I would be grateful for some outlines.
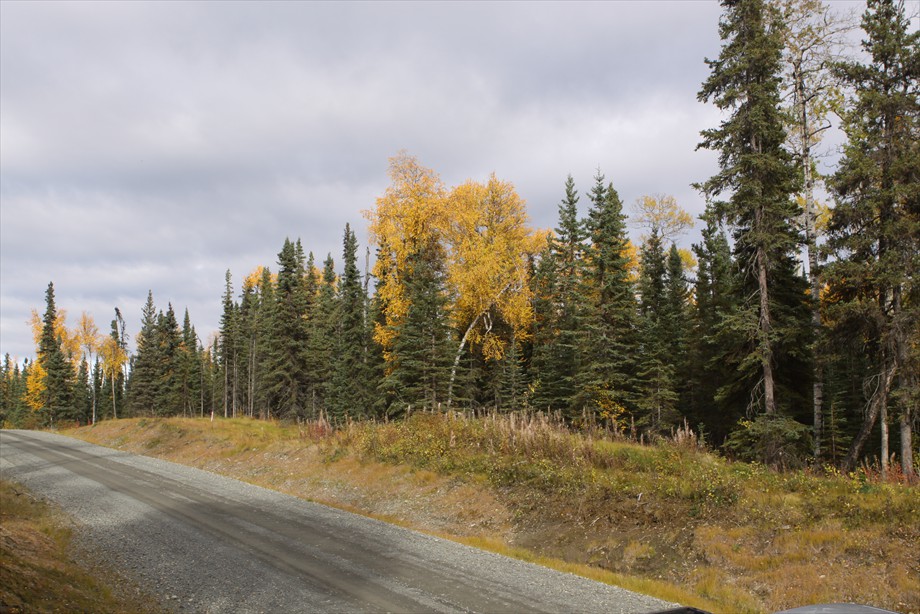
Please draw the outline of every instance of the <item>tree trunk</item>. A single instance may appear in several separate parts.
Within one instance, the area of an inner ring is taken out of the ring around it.
[[[453,362],[448,388],[447,401],[447,407],[450,408],[452,404],[453,395],[452,393],[455,381],[456,372],[466,344],[473,329],[478,322],[482,314],[478,314],[470,324],[466,330],[462,338]]]
[[[115,384],[114,369],[113,372],[112,382],[111,389],[112,387],[113,406],[113,419],[117,419],[116,399],[115,392]]]
[[[888,476],[889,460],[889,435],[888,422],[887,399],[883,398],[881,403],[880,418],[881,443],[880,448],[881,463],[880,464],[882,481],[887,480]]]
[[[804,193],[805,209],[804,213],[805,245],[809,270],[808,274],[811,288],[812,308],[812,322],[815,335],[818,335],[822,324],[820,310],[820,295],[821,285],[818,273],[818,265],[816,241],[816,223],[817,213],[814,198],[814,181],[809,141],[810,131],[807,103],[801,68],[796,69],[796,83],[802,143],[801,157],[804,179]],[[814,424],[813,430],[815,463],[820,464],[824,432],[823,409],[823,393],[824,359],[820,352],[815,351],[814,356],[813,408]]]
[[[776,413],[776,407],[774,389],[774,377],[772,369],[772,356],[770,335],[771,331],[771,322],[768,295],[766,254],[762,247],[757,247],[757,265],[760,312],[760,330],[761,360],[764,378],[765,411],[768,416]],[[763,214],[758,213],[758,218]]]
[[[886,359],[881,377],[882,381],[870,400],[868,413],[859,432],[842,463],[843,471],[848,472],[853,470],[865,444],[879,416],[882,407],[889,395],[896,371],[894,362]]]
[[[904,402],[900,417],[900,439],[901,461],[901,469],[903,474],[908,480],[912,482],[916,476],[913,464],[912,430],[912,418],[909,404]]]

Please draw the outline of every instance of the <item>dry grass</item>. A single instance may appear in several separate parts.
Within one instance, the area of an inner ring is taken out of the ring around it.
[[[123,420],[75,430],[74,435],[96,442],[189,464],[303,497],[388,520],[492,550],[715,612],[763,612],[826,601],[853,601],[904,612],[920,612],[920,493],[915,487],[877,482],[870,474],[815,476],[804,472],[779,474],[760,466],[728,462],[702,451],[692,437],[682,436],[680,445],[638,446],[601,431],[579,436],[542,415],[477,418],[455,415],[419,415],[394,423],[350,423],[334,430],[324,423],[290,425],[244,420]]]
[[[150,613],[160,611],[155,605],[148,605],[142,599],[123,594],[113,594],[112,589],[93,574],[72,560],[70,554],[71,533],[65,517],[49,505],[36,499],[20,486],[4,480],[0,484],[0,611],[12,613],[92,612],[105,613]]]

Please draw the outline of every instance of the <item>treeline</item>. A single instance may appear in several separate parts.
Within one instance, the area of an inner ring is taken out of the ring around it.
[[[866,457],[877,457],[888,472],[890,424],[899,430],[900,471],[912,476],[920,382],[920,318],[916,274],[920,267],[920,191],[919,34],[910,33],[903,3],[871,0],[863,19],[865,61],[834,57],[832,52],[846,25],[814,1],[727,2],[720,29],[724,44],[698,97],[722,108],[726,118],[718,128],[704,131],[701,146],[720,152],[720,172],[698,185],[708,202],[699,243],[683,253],[674,242],[691,220],[669,196],[640,198],[631,222],[645,231],[638,248],[628,240],[626,211],[615,187],[598,171],[589,190],[580,195],[571,176],[565,181],[556,229],[545,233],[529,228],[524,204],[511,185],[494,177],[447,188],[436,173],[405,153],[390,160],[390,186],[366,215],[375,252],[373,269],[360,272],[358,239],[346,225],[339,273],[330,255],[319,265],[298,241],[285,240],[274,270],[260,265],[235,288],[228,270],[219,335],[205,346],[186,314],[181,327],[171,305],[162,313],[149,295],[131,357],[118,310],[107,337],[66,330],[49,284],[44,318],[36,318],[37,359],[21,367],[5,359],[2,381],[2,413],[7,422],[99,419],[127,415],[244,415],[266,419],[390,419],[415,411],[550,411],[576,427],[601,425],[637,437],[656,438],[687,422],[711,444],[739,457],[784,466],[830,463],[849,468]],[[836,171],[825,181],[835,206],[823,208],[816,202],[815,150],[832,109],[849,138]]]

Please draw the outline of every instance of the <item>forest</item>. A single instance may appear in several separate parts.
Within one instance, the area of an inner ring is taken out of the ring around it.
[[[695,185],[708,203],[700,218],[701,240],[687,251],[677,241],[694,220],[668,195],[644,196],[630,207],[599,169],[592,185],[579,191],[571,176],[561,182],[557,225],[551,230],[533,229],[515,185],[496,176],[446,187],[435,172],[404,151],[390,159],[388,187],[365,214],[371,236],[363,251],[350,224],[344,227],[339,267],[331,254],[320,262],[298,239],[285,238],[275,263],[257,263],[237,284],[227,270],[219,333],[202,341],[188,315],[157,305],[150,291],[133,342],[118,307],[106,333],[85,313],[70,327],[49,282],[43,311],[32,314],[37,357],[20,364],[6,355],[0,371],[0,423],[15,427],[43,427],[135,416],[250,417],[264,420],[393,421],[414,412],[545,412],[576,429],[601,428],[618,436],[649,442],[689,427],[709,446],[732,457],[782,468],[876,465],[882,473],[914,480],[919,451],[913,436],[920,412],[920,158],[920,36],[901,1],[870,0],[859,24],[814,0],[723,2],[722,48],[697,96],[723,111],[721,124],[702,133],[699,147],[719,153],[719,172]],[[822,138],[833,124],[846,136],[833,170],[819,173]],[[849,31],[862,27],[859,54],[843,45]],[[628,237],[630,225],[643,231],[636,244]]]

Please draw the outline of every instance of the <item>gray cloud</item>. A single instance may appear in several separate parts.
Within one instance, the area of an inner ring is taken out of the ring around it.
[[[700,130],[719,121],[714,109],[695,100],[706,71],[702,58],[718,54],[718,5],[713,2],[507,3],[80,3],[0,2],[0,337],[3,351],[22,357],[34,352],[26,323],[29,307],[42,308],[44,287],[53,279],[60,305],[74,318],[87,309],[105,330],[115,305],[122,308],[134,333],[148,288],[161,309],[170,301],[180,313],[187,306],[203,338],[217,326],[224,271],[229,268],[237,281],[258,264],[273,266],[284,237],[299,237],[320,261],[330,251],[338,261],[345,222],[357,228],[362,247],[367,241],[362,213],[386,187],[387,157],[405,148],[452,186],[468,178],[485,179],[491,171],[516,184],[537,226],[552,227],[567,173],[585,190],[599,166],[628,204],[643,193],[674,193],[684,206],[698,213],[703,205],[688,185],[711,174],[716,164],[710,152],[694,152]]]

